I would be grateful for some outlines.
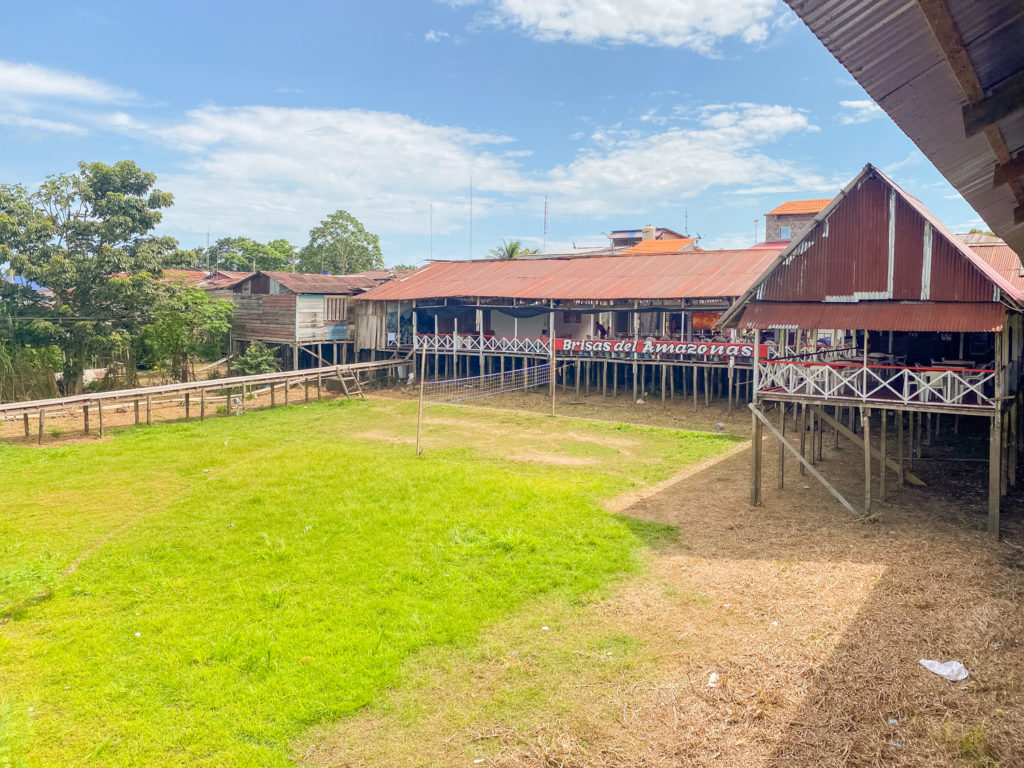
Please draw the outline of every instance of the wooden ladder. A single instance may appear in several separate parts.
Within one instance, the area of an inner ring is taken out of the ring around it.
[[[349,370],[344,370],[339,372],[339,379],[343,392],[348,399],[357,396],[362,400],[366,399],[358,376]]]

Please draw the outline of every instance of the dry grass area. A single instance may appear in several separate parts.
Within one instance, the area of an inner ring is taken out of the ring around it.
[[[647,572],[580,606],[542,604],[487,631],[474,648],[424,653],[408,665],[402,683],[360,716],[310,734],[295,749],[299,763],[316,766],[644,766],[1024,766],[1024,544],[1019,500],[1009,499],[1005,540],[994,544],[984,536],[983,497],[949,489],[900,489],[883,510],[883,522],[852,519],[811,479],[787,464],[787,489],[776,491],[776,445],[766,443],[765,504],[749,506],[749,454],[740,452],[635,503],[626,514],[679,527],[679,537],[651,549]],[[844,441],[836,455],[827,442],[823,470],[854,501],[863,481],[857,474],[859,452]],[[701,411],[695,423],[683,408],[632,411],[646,422],[692,427],[724,418],[724,413]],[[953,684],[920,668],[920,658],[961,660],[971,672],[968,680]],[[601,402],[581,416],[627,418],[626,408]],[[740,411],[728,427],[740,433],[748,421]]]

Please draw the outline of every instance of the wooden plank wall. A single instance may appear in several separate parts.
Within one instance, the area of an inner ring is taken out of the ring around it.
[[[235,300],[236,305],[232,315],[232,334],[234,339],[249,340],[258,340],[283,343],[294,343],[296,339],[296,297],[293,293],[285,295],[236,295]]]

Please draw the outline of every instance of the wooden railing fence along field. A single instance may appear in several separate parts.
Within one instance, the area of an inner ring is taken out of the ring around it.
[[[130,402],[134,410],[134,424],[142,422],[141,407],[145,405],[145,423],[152,424],[152,407],[170,402],[184,404],[186,420],[192,416],[193,396],[198,395],[200,421],[206,418],[208,404],[225,400],[227,414],[231,415],[235,406],[234,399],[240,395],[240,405],[244,408],[246,396],[269,389],[272,407],[277,406],[277,389],[283,387],[283,404],[290,405],[292,386],[302,385],[304,402],[311,400],[310,391],[314,386],[317,400],[322,397],[325,380],[354,376],[412,365],[407,361],[394,359],[216,379],[83,394],[42,400],[0,403],[0,419],[8,420],[12,417],[22,416],[26,438],[31,436],[30,419],[37,418],[38,442],[42,442],[47,414],[81,408],[85,433],[90,434],[90,414],[95,409],[99,436],[104,436],[104,410]],[[212,394],[226,389],[228,394]]]

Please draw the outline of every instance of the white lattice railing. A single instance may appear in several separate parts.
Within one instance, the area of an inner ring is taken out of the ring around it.
[[[758,392],[764,394],[785,394],[825,400],[850,399],[863,401],[894,402],[909,405],[926,403],[934,405],[981,408],[995,408],[995,370],[979,369],[861,365],[852,363],[805,362],[790,360],[760,360],[757,365],[759,379]]]
[[[428,352],[479,352],[503,354],[550,354],[550,342],[547,338],[491,336],[475,334],[417,334],[417,348],[422,349],[424,345]]]

